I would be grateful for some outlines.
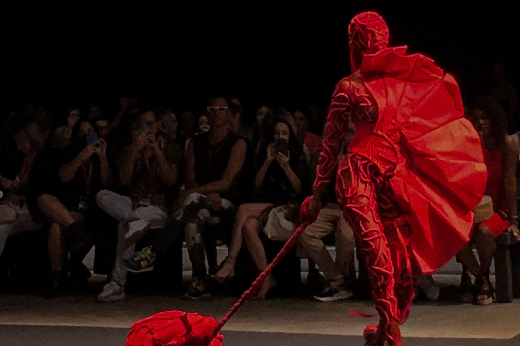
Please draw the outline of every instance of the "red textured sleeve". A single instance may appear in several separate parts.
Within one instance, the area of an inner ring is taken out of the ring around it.
[[[325,129],[325,135],[317,168],[317,175],[313,187],[314,191],[325,191],[329,183],[337,165],[339,151],[342,146],[348,125],[348,121],[351,114],[352,106],[351,97],[347,94],[350,87],[350,81],[344,78],[336,87],[335,91],[332,98],[330,109]]]

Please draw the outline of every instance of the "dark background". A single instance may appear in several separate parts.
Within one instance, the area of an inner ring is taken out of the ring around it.
[[[363,10],[373,9],[381,13],[389,24],[392,45],[408,44],[411,52],[421,52],[435,59],[440,66],[455,75],[465,96],[484,91],[489,85],[490,65],[496,61],[504,62],[510,81],[516,84],[520,74],[517,52],[520,47],[520,17],[510,1],[494,1],[485,3],[473,2],[462,5],[457,1],[446,2],[422,1],[302,1],[298,4],[282,0],[274,2],[244,0],[239,3],[216,1],[153,1],[99,3],[70,1],[64,2],[44,1],[28,3],[2,1],[0,8],[0,104],[2,118],[7,111],[29,101],[46,106],[50,114],[59,113],[69,106],[87,106],[95,102],[108,109],[116,109],[120,96],[137,96],[141,104],[166,105],[177,111],[205,106],[207,97],[216,90],[223,90],[243,101],[249,118],[257,107],[265,102],[273,106],[328,102],[336,81],[349,73],[348,50],[346,28],[352,16]]]

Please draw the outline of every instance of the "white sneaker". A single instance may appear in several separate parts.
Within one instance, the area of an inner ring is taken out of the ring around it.
[[[124,287],[119,286],[116,282],[111,281],[103,287],[103,291],[97,297],[98,301],[104,302],[108,302],[120,300],[124,299],[125,297]]]
[[[130,221],[126,224],[128,229],[125,235],[126,240],[129,244],[133,244],[140,240],[150,229],[150,225],[149,222],[141,219]]]

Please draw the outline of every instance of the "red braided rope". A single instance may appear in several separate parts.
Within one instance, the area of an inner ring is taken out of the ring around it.
[[[308,197],[304,202],[300,214],[300,220],[306,219],[296,230],[279,252],[273,260],[259,276],[255,280],[247,291],[244,292],[240,298],[223,318],[219,322],[216,327],[210,340],[211,341],[219,333],[222,328],[235,313],[256,293],[264,282],[266,277],[271,271],[291,249],[296,243],[299,237],[310,223],[314,222],[317,216],[318,215],[307,215],[308,206],[312,197]]]

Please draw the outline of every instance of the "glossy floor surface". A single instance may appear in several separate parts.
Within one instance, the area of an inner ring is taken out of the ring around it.
[[[194,311],[217,318],[222,317],[236,300],[232,298],[216,298],[200,301],[185,300],[175,296],[129,296],[121,301],[110,303],[100,303],[95,300],[95,291],[83,295],[70,295],[51,300],[42,299],[32,294],[22,295],[0,294],[0,345],[123,345],[129,328],[134,321],[164,310]],[[375,311],[370,301],[347,300],[338,302],[322,303],[306,298],[296,299],[275,299],[249,302],[226,325],[223,331],[226,346],[243,345],[363,345],[362,335],[365,325],[376,323],[377,317],[354,317],[349,312],[358,310],[374,316]],[[508,304],[495,303],[488,306],[478,306],[461,303],[458,298],[455,275],[442,275],[435,278],[441,286],[441,296],[439,302],[417,301],[407,322],[401,329],[407,345],[520,345],[520,299]]]

